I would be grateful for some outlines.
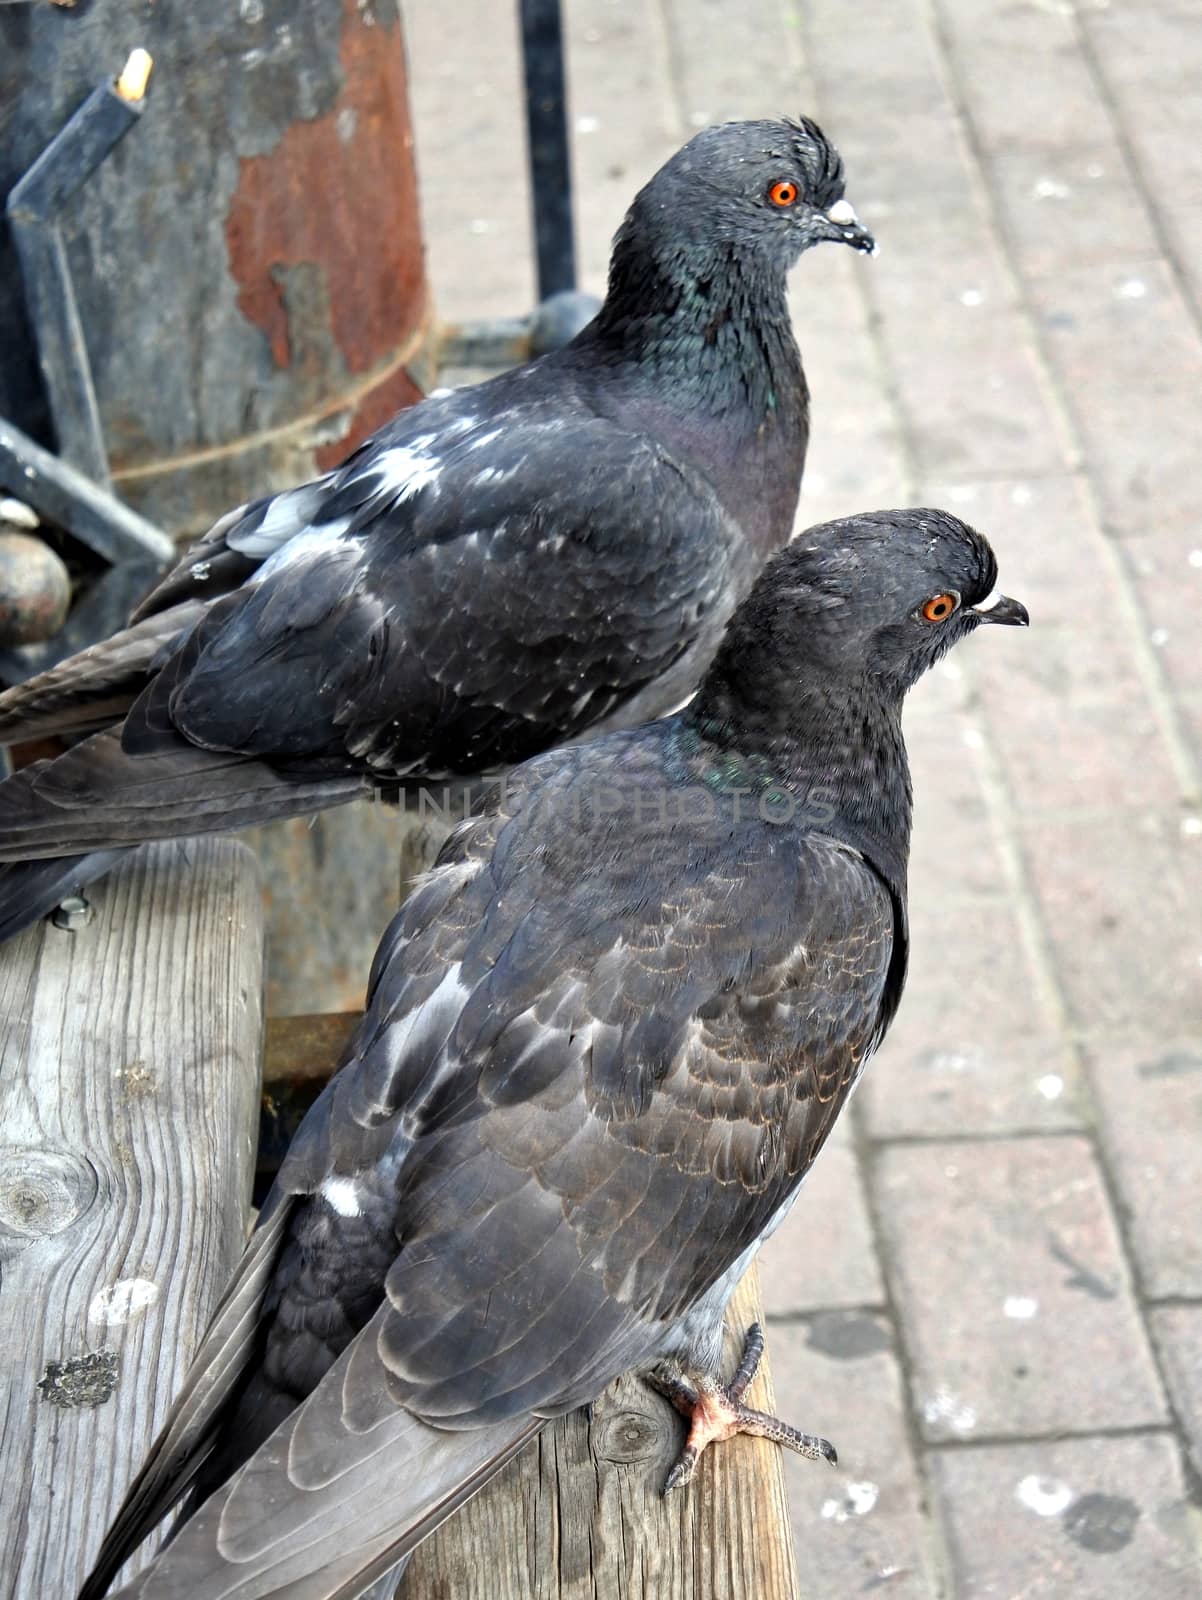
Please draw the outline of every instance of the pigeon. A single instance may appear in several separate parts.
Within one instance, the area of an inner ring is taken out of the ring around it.
[[[761,1432],[813,1457],[835,1458],[829,1443],[746,1407],[741,1397],[763,1341],[753,1328],[734,1380],[717,1380],[723,1311],[736,1282],[788,1208],[900,1002],[907,959],[906,876],[912,799],[900,718],[905,691],[952,645],[984,623],[1027,624],[1024,607],[995,591],[996,559],[983,536],[939,510],[871,513],[811,529],[769,562],[735,615],[693,701],[679,713],[545,753],[515,768],[447,842],[433,868],[390,925],[372,967],[367,1008],[339,1070],[304,1121],[166,1423],[110,1533],[80,1600],[99,1600],[120,1565],[186,1491],[195,1509],[122,1600],[353,1599],[389,1571],[556,1416],[593,1401],[623,1372],[651,1370],[692,1424],[671,1485],[685,1483],[706,1444],[740,1431]]]
[[[828,239],[868,252],[875,244],[844,197],[842,161],[815,123],[806,120],[733,123],[701,131],[638,194],[615,239],[606,299],[594,320],[565,347],[477,386],[435,394],[394,418],[331,473],[228,514],[189,551],[117,634],[0,697],[0,741],[88,734],[60,759],[27,767],[0,788],[0,935],[11,935],[108,868],[122,850],[145,840],[233,828],[344,803],[371,791],[410,796],[425,785],[489,777],[555,744],[669,712],[693,691],[732,612],[767,557],[791,535],[808,436],[808,393],[786,306],[786,274],[808,247]]]

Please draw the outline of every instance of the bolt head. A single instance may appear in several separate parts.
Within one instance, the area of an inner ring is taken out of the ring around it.
[[[92,908],[90,904],[83,896],[73,895],[65,898],[51,915],[51,921],[56,928],[73,931],[83,927],[91,920]]]

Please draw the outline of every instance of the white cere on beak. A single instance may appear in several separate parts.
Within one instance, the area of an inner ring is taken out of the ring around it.
[[[986,613],[994,609],[1003,598],[1001,591],[995,587],[986,598],[978,603],[973,609],[979,613]]]
[[[827,213],[828,219],[837,225],[849,225],[858,223],[858,217],[856,211],[846,199],[841,199],[830,207]]]

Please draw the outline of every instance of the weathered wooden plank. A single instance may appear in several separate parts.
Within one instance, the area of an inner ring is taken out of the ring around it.
[[[419,1548],[398,1590],[398,1600],[796,1600],[799,1595],[778,1445],[744,1436],[705,1452],[692,1486],[665,1499],[659,1491],[684,1437],[684,1421],[641,1378],[626,1377],[605,1393],[589,1418],[579,1411],[552,1426],[480,1494]],[[747,1325],[763,1315],[755,1269],[738,1288],[728,1319],[725,1371],[733,1371]],[[748,1404],[771,1410],[771,1384],[765,1363],[748,1394]]]
[[[263,926],[260,880],[252,854],[231,840],[204,840],[141,850],[95,889],[92,920],[74,932],[42,924],[0,951],[0,1428],[0,1594],[8,1600],[72,1596],[156,1430],[244,1241],[257,1125]]]

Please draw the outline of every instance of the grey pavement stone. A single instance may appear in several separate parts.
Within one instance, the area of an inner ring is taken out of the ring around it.
[[[1121,629],[1121,594],[1109,546],[1096,523],[1082,477],[1066,474],[1048,477],[1034,476],[970,481],[936,478],[922,484],[923,498],[933,505],[945,505],[988,535],[998,556],[1001,586],[1029,606],[1032,629],[1008,651],[989,650],[987,641],[965,659],[971,676],[979,676],[977,668],[995,660],[1008,667],[1047,628],[1094,621],[1109,640]],[[1126,655],[1120,643],[1118,655]]]
[[[924,1514],[922,1490],[908,1440],[903,1385],[888,1319],[870,1312],[829,1312],[816,1315],[803,1324],[772,1326],[769,1335],[777,1414],[801,1428],[830,1438],[840,1454],[836,1470],[785,1452],[784,1465],[803,1595],[849,1596],[878,1592],[892,1600],[932,1600],[938,1592],[930,1530]]]
[[[1101,78],[1117,105],[1124,136],[1134,150],[1146,195],[1172,245],[1182,272],[1190,282],[1195,303],[1202,301],[1202,211],[1195,202],[1202,186],[1202,151],[1198,139],[1198,70],[1202,55],[1202,11],[1188,0],[1127,0],[1108,6],[1093,4],[1080,7],[1080,22],[1096,56]]]
[[[1086,449],[1088,466],[1097,484],[1108,532],[1124,537],[1146,537],[1165,524],[1186,526],[1202,500],[1202,457],[1198,450],[1197,402],[1202,386],[1202,342],[1164,262],[1114,262],[1087,269],[1067,270],[1031,285],[1046,346]]]
[[[910,269],[882,255],[872,280],[873,299],[881,318],[881,338],[895,373],[901,404],[909,422],[919,470],[923,475],[993,475],[1062,470],[1065,458],[1042,394],[1033,347],[1024,320],[1005,303],[1005,289],[986,253],[974,251],[967,241],[944,255],[936,251]],[[930,359],[935,342],[941,353],[937,364]]]
[[[1075,1058],[1056,1030],[1056,1019],[1033,972],[1021,927],[1001,881],[993,897],[942,898],[937,883],[916,878],[911,893],[911,969],[907,990],[889,1036],[868,1069],[858,1094],[867,1130],[873,1139],[977,1133],[1050,1131],[1081,1126],[1081,1085]]]
[[[868,282],[920,469],[929,474],[1057,471],[1064,464],[1053,418],[1048,416],[1028,327],[1013,307],[981,196],[926,31],[901,7],[874,30],[828,28],[820,5],[813,24],[812,65],[823,115],[856,131],[844,159],[858,160],[874,177],[857,201],[879,226],[883,248]]]
[[[728,120],[780,116],[806,110],[807,92],[797,20],[783,0],[740,0],[739,6],[723,6],[717,14],[702,0],[664,0],[672,80],[681,119],[688,129]],[[720,44],[713,30],[699,25],[708,15],[720,24]]]
[[[577,0],[562,9],[567,38],[575,191],[578,264],[582,287],[603,294],[611,240],[634,194],[691,132],[681,124],[671,85],[667,39],[659,9],[622,0]]]
[[[1202,1478],[1202,1304],[1152,1308],[1150,1322],[1172,1402],[1186,1430],[1194,1471]]]
[[[1196,511],[1183,526],[1159,521],[1153,538],[1131,539],[1122,546],[1122,555],[1142,606],[1145,632],[1172,686],[1182,695],[1196,692],[1200,684],[1199,620],[1202,616],[1202,525]]]
[[[1188,696],[1179,702],[1177,707],[1188,742],[1194,754],[1195,760],[1202,766],[1202,697],[1196,692],[1192,695]],[[1195,804],[1190,815],[1183,819],[1183,827],[1195,828],[1202,824],[1202,817],[1198,813],[1198,808]]]
[[[1199,1556],[1199,1511],[1189,1504],[1176,1443],[1160,1434],[1115,1438],[1085,1438],[933,1452],[928,1465],[944,1517],[957,1600],[1161,1600],[1194,1600],[1202,1589],[1202,1563]]]
[[[908,501],[904,447],[895,411],[882,385],[877,354],[867,324],[867,311],[861,287],[875,274],[877,262],[858,259],[834,245],[824,245],[805,255],[791,278],[790,306],[811,393],[811,432],[798,521],[800,527],[876,507],[901,505]],[[875,226],[874,218],[864,212],[865,222]],[[848,192],[856,188],[853,173]]]
[[[1172,813],[1157,816],[1115,815],[1070,822],[1045,819],[1020,828],[1031,878],[1074,1026],[1083,1033],[1124,1037],[1202,1031],[1202,836],[1185,830],[1197,820]]]
[[[439,316],[450,321],[525,314],[534,304],[534,274],[530,234],[529,191],[517,24],[514,10],[508,6],[444,5],[428,0],[403,0],[402,7],[429,280]]]
[[[1202,1038],[1173,1039],[1171,1028],[1163,1028],[1130,1046],[1099,1038],[1087,1050],[1090,1078],[1100,1109],[1104,1146],[1129,1223],[1131,1241],[1142,1287],[1151,1297],[1202,1296]]]
[[[884,1230],[886,1264],[912,1365],[913,1398],[922,1432],[930,1440],[1006,1437],[1154,1424],[1166,1420],[1165,1403],[1094,1154],[1085,1139],[1070,1137],[885,1147],[870,1173],[876,1213]]]
[[[984,787],[984,742],[980,716],[975,704],[953,709],[945,701],[936,703],[934,714],[914,715],[915,708],[907,707],[906,733],[914,794],[914,823],[910,867],[911,894],[916,910],[922,904],[940,908],[948,898],[997,897],[1004,892],[1005,868],[992,823]],[[967,694],[962,664],[968,650],[951,654],[941,665],[955,689]],[[968,649],[988,653],[992,640],[988,634]],[[938,671],[930,679],[939,682]]]
[[[1082,58],[1071,6],[1054,4],[1004,5],[995,0],[936,0],[935,13],[949,47],[955,75],[982,143],[989,149],[1064,147],[1079,141],[1101,143],[1112,135],[1105,105],[1100,104],[1087,62]]]
[[[1079,134],[1064,142],[1049,139],[1036,145],[1008,144],[989,150],[989,171],[1000,207],[1002,229],[1026,277],[1054,277],[1066,269],[1089,269],[1121,259],[1132,264],[1157,259],[1163,254],[1143,197],[1130,178],[1122,152],[1113,138],[1100,131],[1091,143],[1081,142]],[[972,80],[971,95],[975,112],[980,104],[979,92],[988,74]]]
[[[858,1307],[884,1304],[884,1292],[863,1190],[851,1137],[851,1116],[845,1111],[805,1183],[803,1192],[783,1224],[763,1248],[759,1257],[765,1309],[770,1320],[819,1308]]]
[[[1011,652],[977,648],[973,662],[974,675],[1017,811],[1025,822],[1044,811],[1069,810],[1094,811],[1118,808],[1170,808],[1179,801],[1179,784],[1152,705],[1126,644],[1119,614],[1079,613],[1072,607],[1072,625],[1058,624],[1055,616],[1030,631]]]

